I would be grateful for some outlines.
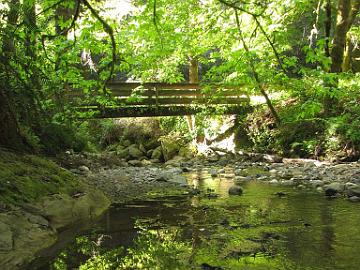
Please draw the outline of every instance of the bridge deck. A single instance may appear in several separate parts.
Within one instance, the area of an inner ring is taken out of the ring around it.
[[[147,84],[133,83],[113,82],[106,85],[111,92],[106,99],[106,105],[99,105],[98,98],[103,96],[94,94],[90,95],[86,98],[81,92],[72,91],[70,95],[73,104],[79,112],[89,112],[92,118],[107,118],[130,117],[165,116],[186,115],[195,114],[205,110],[210,113],[233,114],[241,114],[250,110],[249,97],[241,91],[240,87],[201,86],[197,84],[179,84],[145,83]]]

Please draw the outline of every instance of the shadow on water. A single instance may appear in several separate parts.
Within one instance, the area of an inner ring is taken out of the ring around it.
[[[188,175],[188,183],[202,190],[202,195],[194,196],[169,196],[146,201],[137,201],[127,205],[113,205],[103,217],[92,225],[91,229],[86,230],[46,251],[29,268],[34,269],[184,269],[297,269],[301,270],[314,269],[359,269],[360,261],[360,206],[340,199],[329,200],[309,190],[296,190],[291,187],[274,186],[254,181],[243,183],[244,196],[227,196],[227,190],[233,183],[233,175],[231,169],[213,179],[204,168]],[[219,196],[207,196],[210,194],[218,194]]]

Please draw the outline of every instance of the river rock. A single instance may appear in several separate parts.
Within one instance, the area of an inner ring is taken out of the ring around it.
[[[183,162],[185,158],[181,156],[174,156],[173,158],[165,162],[165,165],[172,166],[177,166]]]
[[[10,228],[7,224],[0,222],[0,252],[3,251],[8,251],[12,250],[13,246],[13,236],[12,232]]]
[[[163,158],[162,147],[160,146],[156,148],[153,151],[152,156],[151,154],[151,159],[155,159],[160,160]]]
[[[78,169],[81,174],[87,174],[91,171],[90,170],[87,166],[82,165],[81,167],[80,165]]]
[[[209,173],[211,176],[212,177],[217,177],[218,175],[218,173],[216,169],[211,169],[210,168]]]
[[[130,160],[129,159],[128,164],[135,167],[139,167],[143,166],[143,165],[142,161],[138,160]]]
[[[243,191],[243,189],[239,186],[231,186],[228,191],[228,194],[231,195],[242,195]]]
[[[325,195],[328,196],[334,196],[343,192],[344,188],[344,184],[338,182],[334,182],[328,185],[324,186]]]
[[[129,152],[127,148],[125,149],[117,150],[116,153],[118,157],[123,159],[127,159],[129,155]]]
[[[323,181],[319,180],[310,180],[309,183],[310,185],[316,188],[316,187],[323,186],[324,182],[323,184]]]
[[[282,157],[276,155],[272,155],[266,154],[263,156],[263,160],[267,162],[274,163],[281,163],[282,161]]]
[[[280,182],[276,179],[273,179],[268,182],[270,184],[274,184],[275,185],[279,183]]]
[[[142,157],[145,154],[137,147],[138,146],[134,144],[130,146],[129,145],[128,152],[129,150],[129,155],[130,157],[138,159]]]
[[[164,160],[167,161],[171,159],[176,156],[180,148],[179,142],[175,140],[172,138],[163,138],[161,141],[162,150],[163,154]]]
[[[360,197],[360,186],[355,184],[356,185],[347,186],[347,188],[346,193],[348,197],[350,197],[355,196]]]
[[[351,196],[348,200],[351,202],[360,202],[360,197],[356,196]]]

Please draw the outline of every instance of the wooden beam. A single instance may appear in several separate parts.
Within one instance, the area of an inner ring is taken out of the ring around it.
[[[85,117],[83,116],[78,118],[111,118],[134,117],[142,117],[165,116],[176,116],[196,114],[204,111],[204,108],[199,107],[179,106],[165,106],[157,108],[153,107],[123,107],[105,108],[104,110],[92,109],[79,108],[79,111],[85,112],[89,112],[89,116]],[[219,110],[214,106],[207,106],[205,109],[211,114],[245,114],[251,111],[253,109],[249,106],[228,106]]]

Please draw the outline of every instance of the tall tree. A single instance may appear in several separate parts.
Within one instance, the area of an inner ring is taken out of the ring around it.
[[[332,48],[331,53],[332,64],[331,67],[331,72],[338,73],[343,71],[344,54],[346,46],[346,40],[347,34],[355,19],[360,7],[360,0],[339,0],[337,10],[337,16]]]

